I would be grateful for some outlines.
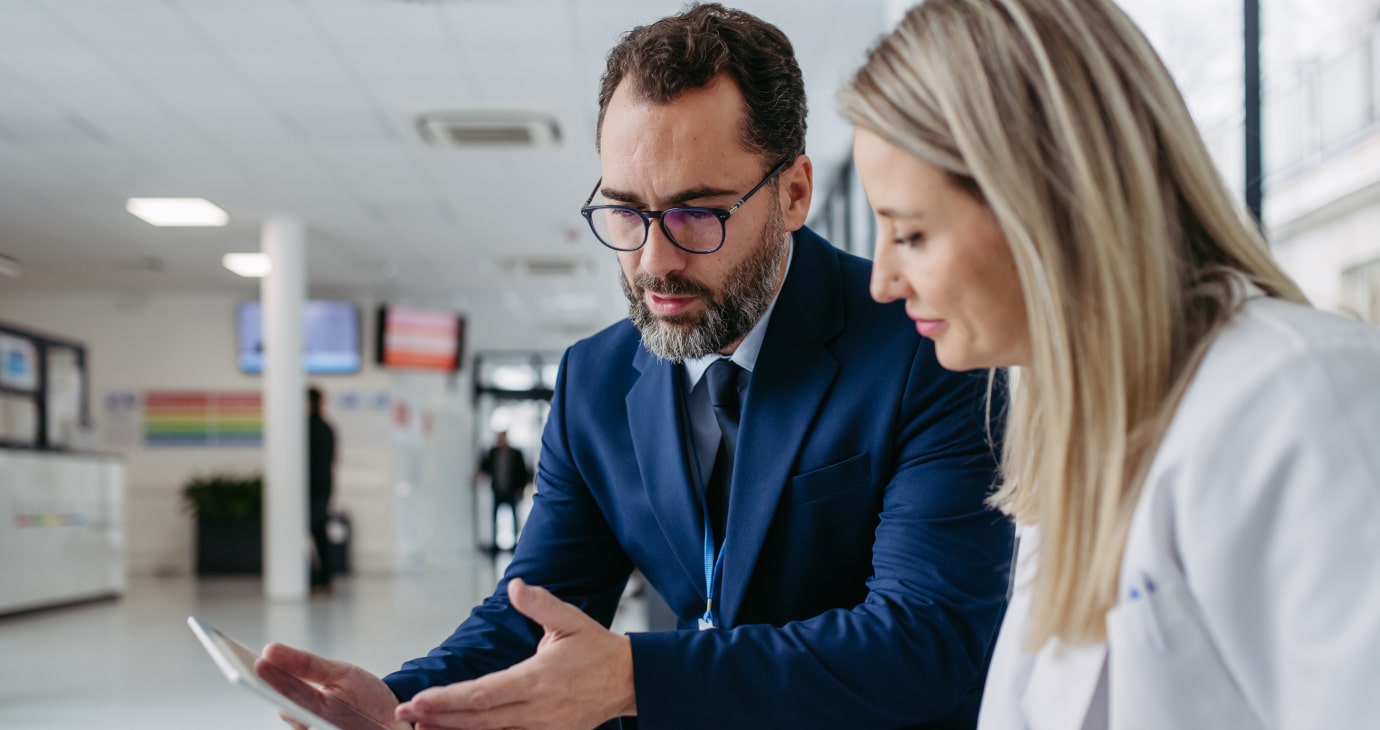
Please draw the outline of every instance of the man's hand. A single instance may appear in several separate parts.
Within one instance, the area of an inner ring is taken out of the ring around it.
[[[266,661],[286,672],[320,687],[324,692],[345,702],[382,725],[399,730],[408,730],[410,726],[394,719],[394,712],[399,703],[391,689],[372,673],[351,664],[327,659],[278,643],[271,643],[263,649],[260,661]],[[286,717],[281,718],[298,730],[308,730],[304,726]]]
[[[631,646],[627,637],[608,631],[576,607],[565,603],[544,589],[513,579],[507,586],[512,606],[546,630],[535,656],[508,669],[475,680],[425,690],[397,708],[395,718],[427,728],[558,730],[587,730],[615,717],[636,715]]]

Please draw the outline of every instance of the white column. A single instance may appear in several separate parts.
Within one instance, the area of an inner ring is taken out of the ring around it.
[[[302,363],[303,341],[303,305],[306,291],[305,230],[302,220],[291,217],[271,217],[265,221],[262,231],[262,251],[270,257],[273,268],[262,284],[265,359],[263,380],[264,396],[265,489],[264,502],[264,541],[265,595],[270,600],[305,600],[308,586],[307,535],[309,531],[308,514],[306,408],[305,380]]]

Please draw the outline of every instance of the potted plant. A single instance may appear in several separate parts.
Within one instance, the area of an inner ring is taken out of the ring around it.
[[[262,573],[262,476],[216,473],[192,478],[182,489],[183,509],[196,518],[196,565],[198,575],[257,575]]]

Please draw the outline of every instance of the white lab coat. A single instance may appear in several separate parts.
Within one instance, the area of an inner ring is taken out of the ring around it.
[[[1263,296],[1250,288],[1250,299],[1212,346],[1185,395],[1157,453],[1135,513],[1122,563],[1119,602],[1107,615],[1107,644],[1071,647],[1054,640],[1031,655],[1024,648],[1038,529],[1025,530],[1013,598],[999,637],[984,696],[979,730],[1299,728],[1317,729],[1380,728],[1380,329]]]

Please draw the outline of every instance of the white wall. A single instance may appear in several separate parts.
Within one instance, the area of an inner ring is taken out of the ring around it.
[[[391,410],[365,415],[326,412],[336,425],[340,442],[336,475],[338,505],[349,511],[354,524],[353,567],[358,573],[422,567],[473,549],[468,482],[474,459],[467,425],[472,422],[467,370],[451,388],[444,376],[435,374],[395,374],[372,366],[373,302],[360,301],[365,365],[358,375],[308,377],[327,392],[387,392],[394,401],[408,404],[408,426],[399,429]],[[98,440],[108,428],[102,401],[109,392],[160,390],[255,390],[262,387],[260,377],[241,374],[235,366],[235,309],[238,302],[255,295],[229,292],[160,291],[111,293],[0,290],[0,320],[83,343],[87,349],[91,412]],[[122,450],[128,466],[127,535],[128,564],[131,573],[184,574],[193,568],[193,526],[179,508],[180,488],[191,475],[215,470],[262,471],[261,449],[144,448],[141,444]]]
[[[1266,191],[1265,221],[1274,254],[1318,307],[1335,310],[1341,307],[1342,282],[1344,270],[1380,258],[1380,127],[1372,126],[1367,135],[1300,174],[1281,180],[1271,179]]]

